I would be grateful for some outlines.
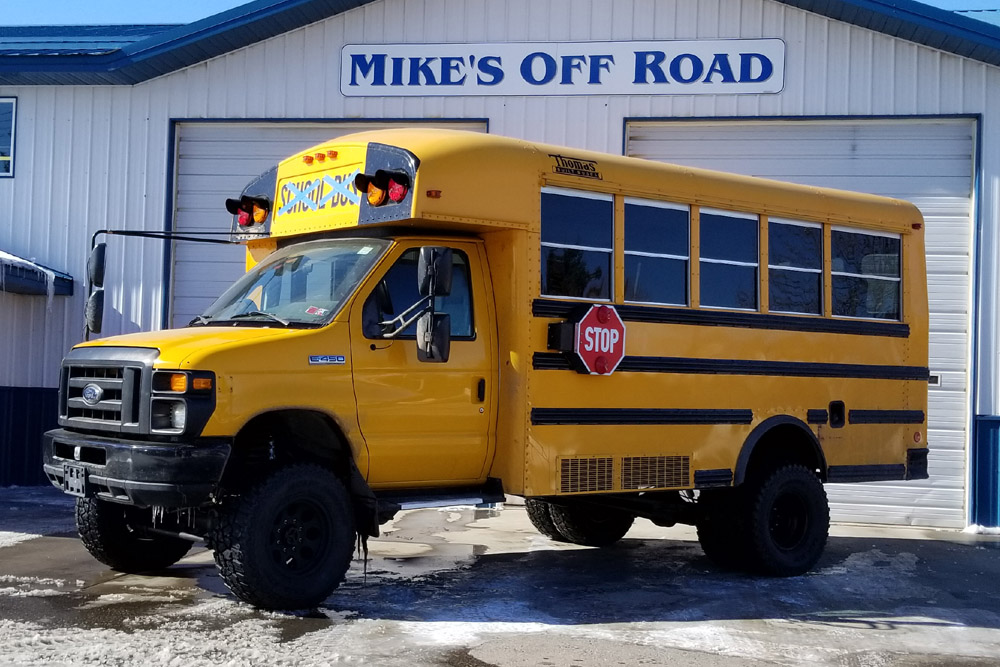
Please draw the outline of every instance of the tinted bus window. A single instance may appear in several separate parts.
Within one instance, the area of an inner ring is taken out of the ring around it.
[[[823,231],[820,225],[773,219],[768,224],[768,243],[769,311],[805,314],[822,314],[822,274],[823,258],[822,243]]]
[[[690,246],[689,228],[690,214],[688,206],[629,199],[625,201],[625,300],[633,302],[673,305],[688,305],[689,250]]]
[[[700,282],[701,304],[706,306],[750,310],[757,310],[758,260],[758,216],[710,209],[700,209]]]
[[[840,316],[899,320],[901,316],[900,308],[901,284],[901,237],[894,235],[885,235],[833,229],[831,237],[832,272],[832,314]]]
[[[610,300],[611,292],[613,229],[613,201],[611,196],[548,188],[541,192],[541,291],[542,295],[606,300]]]

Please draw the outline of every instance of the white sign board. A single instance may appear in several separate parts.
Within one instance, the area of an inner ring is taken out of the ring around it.
[[[463,44],[349,44],[342,49],[341,92],[346,96],[410,96],[503,95],[507,96],[568,95],[665,95],[778,93],[783,87],[785,45],[781,39],[711,40],[630,42],[546,42]]]

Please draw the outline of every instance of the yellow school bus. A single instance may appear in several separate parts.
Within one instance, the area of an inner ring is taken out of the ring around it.
[[[192,540],[206,539],[228,587],[241,599],[265,608],[299,608],[320,604],[345,576],[356,537],[375,536],[398,509],[523,496],[534,527],[551,539],[593,546],[609,546],[624,536],[636,518],[695,525],[706,555],[721,565],[775,575],[796,575],[813,568],[825,547],[830,517],[823,483],[926,478],[928,323],[922,217],[906,202],[464,132],[407,128],[350,135],[291,156],[227,202],[234,237],[247,245],[247,273],[188,327],[97,340],[74,347],[62,364],[59,429],[45,434],[45,471],[54,484],[77,497],[76,523],[91,554],[117,570],[142,571],[168,566],[186,554]]]

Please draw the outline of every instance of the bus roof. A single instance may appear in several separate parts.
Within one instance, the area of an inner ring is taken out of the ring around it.
[[[499,228],[539,229],[539,189],[546,186],[643,198],[817,222],[846,223],[901,233],[923,220],[917,208],[905,201],[878,196],[802,185],[564,147],[466,131],[424,128],[402,128],[370,131],[343,136],[297,154],[281,162],[278,168],[276,214],[271,235],[282,236],[373,224],[412,225],[480,231]],[[405,205],[385,208],[374,219],[363,214],[367,203],[352,185],[356,173],[374,173],[373,149],[388,147],[412,156],[413,178]],[[311,205],[296,207],[292,197],[315,182],[330,207],[318,206],[319,193]]]

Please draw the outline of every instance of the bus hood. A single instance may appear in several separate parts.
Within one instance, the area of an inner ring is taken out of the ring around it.
[[[75,347],[121,347],[154,348],[160,351],[155,366],[163,368],[181,368],[182,363],[194,353],[212,351],[232,351],[255,344],[264,340],[292,336],[302,333],[306,330],[276,328],[216,326],[199,326],[142,333],[120,335],[79,344]]]

